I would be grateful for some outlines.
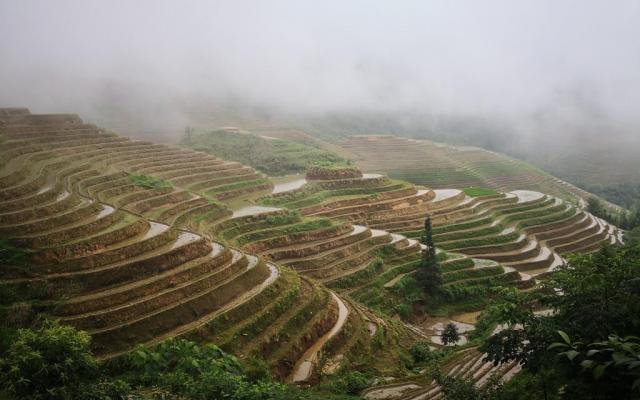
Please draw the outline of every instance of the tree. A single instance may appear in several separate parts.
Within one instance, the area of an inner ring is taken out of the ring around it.
[[[551,344],[548,349],[557,351],[561,362],[567,363],[572,374],[572,384],[567,386],[567,390],[578,390],[582,387],[606,387],[606,395],[616,398],[640,398],[640,338],[631,336],[622,339],[616,335],[610,335],[607,340],[586,345],[580,342],[574,342],[564,331],[557,332],[563,341]]]
[[[502,392],[503,388],[501,383],[499,377],[490,377],[482,387],[476,387],[474,380],[459,377],[449,376],[438,372],[434,374],[434,378],[441,388],[445,400],[497,400],[502,399]]]
[[[636,335],[640,330],[640,246],[627,246],[621,248],[607,247],[595,254],[570,257],[568,264],[558,269],[543,286],[543,290],[536,293],[517,294],[513,292],[506,299],[490,307],[500,317],[495,320],[505,328],[489,338],[480,348],[495,363],[516,361],[539,380],[542,399],[554,396],[562,389],[562,399],[606,399],[629,398],[632,385],[632,374],[626,377],[621,375],[622,369],[610,368],[612,375],[602,380],[588,379],[575,364],[560,361],[572,360],[589,361],[589,357],[611,355],[611,359],[600,360],[605,364],[610,361],[624,361],[620,355],[617,360],[612,358],[616,351],[594,352],[606,348],[615,348],[615,338]],[[562,331],[565,344],[592,343],[591,347],[579,345],[566,351],[558,358],[558,341],[558,331]],[[541,315],[534,313],[534,306],[546,308],[555,312]],[[631,349],[636,347],[631,338],[619,348]],[[593,364],[588,362],[580,368]]]
[[[440,288],[443,282],[438,264],[435,245],[433,241],[432,226],[430,216],[427,216],[424,223],[424,230],[423,243],[426,247],[422,253],[421,272],[419,275],[421,281],[424,287],[426,294],[432,297],[437,297],[440,292]]]
[[[455,344],[459,341],[460,337],[457,327],[453,322],[449,322],[445,327],[441,335],[441,340],[444,345]]]

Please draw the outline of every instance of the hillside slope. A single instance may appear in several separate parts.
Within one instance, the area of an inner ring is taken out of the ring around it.
[[[497,153],[474,147],[464,147],[452,146],[424,140],[417,140],[385,135],[386,136],[353,136],[341,141],[340,145],[352,154],[352,160],[365,171],[384,173],[391,177],[434,188],[449,188],[488,187],[502,191],[521,190],[532,190],[547,193],[578,204],[583,204],[592,194],[566,182],[560,180],[527,163]],[[610,207],[618,208],[610,203]]]

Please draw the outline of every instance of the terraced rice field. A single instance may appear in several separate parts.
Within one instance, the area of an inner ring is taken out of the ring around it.
[[[481,387],[487,384],[488,380],[492,378],[503,382],[507,381],[521,369],[517,362],[497,366],[483,360],[484,355],[472,349],[468,349],[459,353],[456,358],[449,362],[443,369],[443,373],[449,376],[467,379],[473,381],[476,387]],[[433,400],[443,398],[443,394],[439,385],[425,376],[420,378],[370,388],[364,391],[363,397],[368,400]]]
[[[385,354],[367,360],[382,371],[394,372],[393,366],[402,364],[393,349],[422,337],[419,332],[367,308],[379,300],[375,297],[410,278],[418,268],[422,249],[419,239],[425,216],[431,216],[445,287],[482,282],[529,286],[559,263],[565,253],[594,251],[603,244],[620,242],[620,231],[565,201],[541,193],[521,190],[502,193],[475,191],[472,198],[459,189],[429,189],[374,173],[347,177],[333,171],[327,176],[297,177],[274,184],[270,178],[249,167],[199,152],[125,138],[86,123],[74,115],[33,115],[24,109],[0,109],[0,231],[6,251],[18,249],[25,257],[4,269],[0,285],[3,293],[21,293],[22,299],[36,302],[43,311],[92,334],[94,351],[104,359],[120,355],[140,344],[152,345],[171,337],[182,336],[218,344],[242,358],[262,357],[277,377],[291,381],[313,380],[321,369],[335,370],[343,360],[362,358],[362,354]],[[482,378],[476,357],[465,354],[450,370]],[[437,388],[430,384],[410,388],[405,398],[421,398]]]
[[[405,180],[420,185],[424,185],[434,189],[480,187],[492,188],[503,192],[522,189],[539,191],[574,202],[584,201],[593,195],[575,186],[560,180],[528,164],[497,153],[474,147],[456,147],[423,140],[408,139],[395,136],[353,136],[339,143],[341,147],[350,153],[352,158],[363,171],[388,174],[392,178]]]
[[[20,293],[24,300],[38,301],[47,313],[92,334],[94,351],[102,358],[110,358],[131,350],[137,344],[152,345],[169,337],[184,336],[215,340],[243,356],[258,355],[265,359],[279,377],[295,376],[298,364],[310,371],[309,364],[297,361],[311,349],[324,348],[323,357],[346,352],[357,343],[366,345],[371,336],[360,312],[347,312],[353,307],[331,293],[325,287],[283,266],[303,257],[309,268],[338,245],[307,246],[302,234],[285,243],[264,233],[262,242],[250,243],[256,215],[251,211],[242,217],[223,203],[261,191],[271,191],[274,185],[266,177],[236,162],[229,162],[201,153],[124,138],[84,123],[76,115],[32,115],[23,110],[1,114],[0,230],[10,246],[25,252],[28,260],[5,270],[0,282],[3,292]],[[213,236],[227,227],[245,233],[245,247],[269,246],[268,251],[254,255],[229,245],[233,236]],[[362,251],[371,232],[356,234],[351,226],[328,228]],[[287,257],[290,262],[277,265],[271,261]],[[267,221],[265,228],[275,229],[279,224]],[[330,270],[341,271],[338,261]]]
[[[425,216],[430,215],[434,228],[434,239],[439,249],[463,254],[469,257],[500,262],[503,273],[525,281],[549,271],[563,262],[562,255],[573,252],[587,252],[596,250],[605,243],[615,244],[621,242],[621,234],[616,228],[580,209],[571,203],[538,192],[522,190],[471,197],[457,189],[422,189],[375,174],[365,174],[360,178],[351,178],[343,181],[327,180],[311,181],[298,189],[281,194],[274,194],[261,200],[265,204],[282,206],[306,216],[323,217],[350,222],[377,232],[395,233],[398,242],[421,237]],[[497,267],[488,269],[475,266],[472,270],[455,272],[459,276],[488,278],[490,271],[500,271]]]

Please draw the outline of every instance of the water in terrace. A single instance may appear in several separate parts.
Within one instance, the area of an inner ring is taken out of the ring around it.
[[[351,235],[359,234],[367,229],[369,229],[365,226],[359,225],[355,225],[355,224],[351,226],[353,226],[353,230],[351,233]]]
[[[140,240],[142,241],[148,239],[161,233],[169,229],[169,226],[164,224],[149,221],[150,226],[148,230],[145,234]]]
[[[433,190],[435,194],[435,196],[432,201],[435,201],[433,202],[444,200],[455,196],[462,192],[461,191],[457,189],[435,189],[437,190]]]
[[[391,233],[392,240],[391,244],[393,244],[398,242],[404,239],[405,237],[401,235],[395,233]]]
[[[278,211],[283,210],[280,208],[254,205],[250,205],[241,208],[233,212],[232,218],[236,218],[253,215],[257,215],[270,212]]]
[[[100,211],[95,217],[96,220],[104,217],[110,214],[114,211],[114,208],[110,206],[106,205],[103,204],[103,210]]]
[[[182,246],[200,239],[200,236],[189,232],[182,232],[178,237],[173,243],[171,249],[175,249]]]
[[[451,323],[455,325],[460,336],[458,342],[455,343],[458,345],[462,345],[468,342],[465,333],[471,331],[475,329],[474,325],[458,321],[443,319],[445,320],[439,321],[431,326],[430,329],[434,331],[435,335],[431,336],[431,342],[442,345],[442,340],[441,336],[445,328],[446,324]]]
[[[536,191],[522,190],[516,190],[509,193],[515,194],[518,198],[518,202],[516,203],[521,203],[533,201],[538,200],[544,197],[544,194]]]
[[[58,194],[56,198],[56,201],[60,201],[70,196],[70,192],[66,190],[64,190]]]
[[[53,188],[53,182],[48,182],[48,183],[37,191],[36,194],[41,194],[50,190]]]
[[[281,193],[298,189],[308,182],[305,178],[302,178],[298,175],[294,175],[285,180],[275,183],[272,193],[273,194]]]
[[[233,210],[232,218],[236,218],[267,213],[282,210],[282,208],[274,207],[261,206],[253,204],[247,204],[248,200],[244,200],[241,202],[231,202],[227,205]],[[282,193],[300,188],[307,183],[306,179],[301,177],[298,175],[291,175],[291,176],[280,178],[274,183],[274,187],[270,194]]]

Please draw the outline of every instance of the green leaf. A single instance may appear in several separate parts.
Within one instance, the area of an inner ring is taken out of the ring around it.
[[[551,350],[555,348],[567,348],[569,347],[567,344],[559,342],[554,342],[556,343],[553,343],[546,349]]]
[[[577,355],[578,356],[580,354],[578,351],[574,350],[570,350],[564,353],[570,361],[573,361]]]
[[[593,375],[596,380],[600,379],[604,373],[606,368],[606,365],[597,365],[593,370]]]
[[[585,369],[589,369],[593,367],[594,363],[594,361],[592,360],[584,360],[579,364]]]
[[[558,331],[558,333],[562,338],[565,342],[566,344],[571,345],[571,341],[569,337],[566,333],[562,331]]]

